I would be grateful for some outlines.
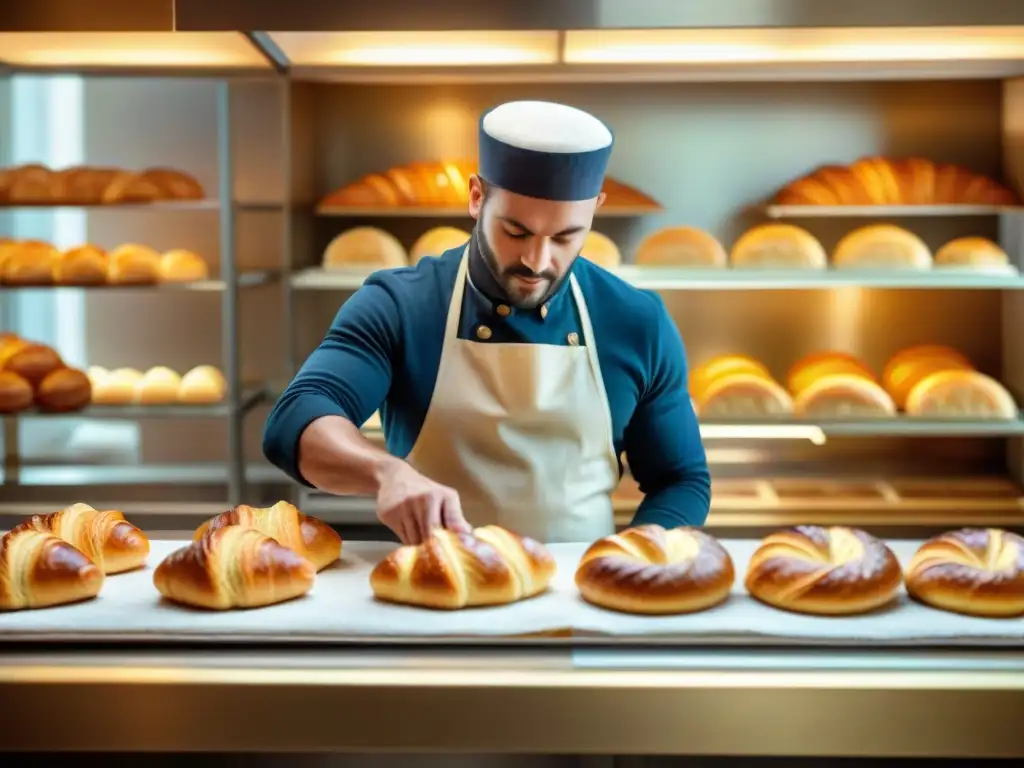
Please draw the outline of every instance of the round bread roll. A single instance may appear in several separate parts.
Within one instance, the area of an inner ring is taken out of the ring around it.
[[[737,354],[722,354],[712,358],[691,369],[688,379],[688,388],[691,393],[703,391],[712,381],[720,377],[737,373],[745,373],[758,374],[771,380],[771,375],[768,369],[759,361],[749,356]]]
[[[85,371],[90,381],[91,386],[94,388],[106,378],[110,373],[107,369],[100,366],[91,366]]]
[[[28,343],[13,351],[3,362],[2,366],[4,370],[18,374],[32,385],[36,386],[51,372],[63,366],[63,362],[55,350],[45,345]]]
[[[981,237],[963,237],[952,240],[939,248],[934,257],[935,267],[1006,267],[1010,262],[1008,255],[1001,247],[989,239]]]
[[[710,382],[699,392],[693,392],[692,399],[696,410],[703,419],[769,418],[789,414],[793,411],[793,399],[777,382],[759,373],[739,372],[718,377]]]
[[[954,613],[993,618],[1018,617],[1024,615],[1024,538],[1014,533],[996,529],[973,529],[969,528],[942,534],[923,543],[909,563],[906,573],[906,589],[913,598],[929,606]]]
[[[814,380],[798,392],[793,399],[793,410],[798,417],[809,419],[839,419],[843,418],[870,419],[890,417],[896,415],[896,406],[889,394],[877,383],[859,374],[838,373],[823,376]]]
[[[178,391],[178,400],[185,403],[198,404],[207,404],[218,403],[224,400],[227,392],[227,383],[224,377],[217,368],[207,365],[201,365],[190,370],[182,376]]]
[[[907,398],[911,390],[922,380],[933,373],[948,370],[974,371],[974,365],[963,355],[954,349],[939,345],[920,345],[900,351],[888,361],[883,371],[882,380],[883,385],[899,408],[905,408]]]
[[[48,374],[37,387],[35,394],[35,401],[41,410],[56,412],[67,412],[79,410],[87,406],[91,400],[91,386],[88,376],[82,371],[70,368],[61,368]]]
[[[156,366],[146,371],[136,384],[134,394],[134,401],[140,404],[153,405],[161,405],[177,402],[181,383],[181,378],[178,373],[165,366]]]
[[[918,236],[902,228],[891,225],[881,224],[861,227],[849,233],[838,242],[832,257],[832,265],[838,269],[901,269],[924,270],[932,267],[932,256],[929,248]]]
[[[786,378],[787,389],[795,395],[817,380],[825,376],[842,374],[862,377],[877,383],[875,373],[856,357],[845,352],[829,351],[815,353],[805,356],[791,367]]]
[[[614,269],[621,265],[621,254],[616,244],[608,237],[591,229],[585,238],[580,255],[592,262],[606,269]]]
[[[141,380],[143,375],[140,371],[130,368],[120,368],[112,371],[93,384],[92,395],[92,402],[97,405],[126,405],[135,402],[136,387]]]
[[[881,541],[861,530],[845,527],[800,526],[791,530],[774,533],[765,538],[751,557],[745,580],[745,588],[755,599],[777,608],[800,613],[837,616],[864,613],[886,605],[895,599],[902,582],[901,566],[892,551]]]
[[[14,244],[3,260],[0,282],[4,284],[22,286],[44,286],[53,284],[60,252],[50,244],[36,240],[27,240]]]
[[[200,256],[191,251],[180,249],[174,249],[164,253],[160,258],[159,267],[159,275],[161,280],[165,282],[194,282],[206,280],[209,274],[208,265]]]
[[[440,226],[429,230],[420,236],[411,247],[409,260],[413,264],[418,263],[422,258],[430,256],[439,256],[450,249],[466,245],[471,238],[471,234],[461,229],[449,226]]]
[[[769,223],[753,227],[741,236],[733,246],[730,256],[731,266],[741,269],[826,269],[828,264],[827,254],[819,241],[804,229],[789,224]]]
[[[907,396],[905,407],[907,414],[916,417],[990,419],[1016,419],[1020,412],[1014,399],[1004,386],[994,378],[973,370],[952,369],[931,373],[916,383]]]
[[[108,281],[113,284],[126,285],[148,285],[158,283],[160,276],[160,255],[153,249],[143,245],[129,243],[120,246],[109,253],[108,272]]]
[[[702,267],[723,268],[727,266],[728,256],[723,246],[714,236],[703,230],[693,227],[682,226],[661,228],[645,238],[638,247],[635,259],[637,265],[657,267]]]
[[[678,528],[667,530],[657,525],[641,525],[597,541],[586,550],[576,571],[575,582],[583,598],[588,602],[603,608],[633,614],[661,615],[690,613],[706,610],[726,601],[735,579],[734,565],[728,553],[717,540],[695,528]]]
[[[34,401],[34,393],[32,385],[22,377],[15,373],[8,371],[0,371],[0,413],[15,413],[31,407]]]
[[[92,245],[86,244],[63,252],[57,261],[55,271],[55,282],[62,285],[87,286],[105,284],[109,270],[108,257],[105,251]]]
[[[326,270],[341,268],[398,268],[408,265],[408,256],[400,241],[388,232],[374,227],[356,227],[338,235],[328,245],[323,257],[323,266]]]

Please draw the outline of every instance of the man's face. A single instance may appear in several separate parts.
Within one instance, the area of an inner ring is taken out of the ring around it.
[[[486,189],[486,199],[481,181],[475,176],[471,180],[470,214],[477,220],[475,229],[479,250],[498,283],[516,307],[529,309],[541,305],[560,283],[581,251],[584,240],[591,227],[595,211],[603,201],[604,195],[594,199],[576,202],[556,202],[527,197],[492,187]]]

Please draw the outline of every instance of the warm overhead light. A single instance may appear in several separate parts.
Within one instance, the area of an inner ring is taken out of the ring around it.
[[[202,32],[192,33],[158,32],[108,33],[74,32],[70,33],[0,33],[0,62],[22,67],[110,67],[255,68],[269,68],[269,62],[238,32]]]
[[[813,425],[745,425],[741,424],[733,425],[725,425],[721,424],[709,425],[700,424],[701,437],[707,439],[746,440],[807,440],[816,445],[824,445],[827,440],[825,433],[820,427]]]
[[[338,66],[342,67],[512,65],[551,64],[558,62],[558,32],[516,32],[452,31],[451,32],[275,32],[270,35],[295,67]]]
[[[761,63],[770,64],[939,61],[960,60],[1004,60],[1024,58],[1024,27],[976,27],[972,28],[888,28],[710,29],[594,30],[570,31],[566,33],[564,61],[570,64],[723,64]]]

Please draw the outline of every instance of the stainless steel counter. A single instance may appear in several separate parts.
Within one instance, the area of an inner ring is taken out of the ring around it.
[[[44,750],[298,752],[422,751],[555,754],[1024,757],[1024,654],[1014,652],[856,651],[705,649],[644,651],[616,648],[518,648],[286,650],[223,645],[196,650],[133,648],[87,650],[40,646],[0,651],[0,700],[6,704],[0,723],[0,750]],[[54,726],[53,712],[73,713]]]

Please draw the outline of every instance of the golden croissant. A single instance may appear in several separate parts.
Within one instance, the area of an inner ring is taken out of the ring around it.
[[[228,526],[209,531],[188,545],[171,553],[159,564],[154,573],[154,584],[159,592],[170,600],[190,606],[215,610],[261,607],[283,602],[304,595],[313,587],[316,571],[312,563],[302,556],[255,529],[241,526]]]
[[[0,539],[0,610],[14,610],[49,607],[91,599],[98,595],[104,581],[103,571],[84,554],[67,542],[49,533],[27,528],[11,530]]]
[[[198,540],[208,531],[235,525],[253,528],[300,554],[312,562],[318,571],[336,561],[341,556],[342,540],[335,530],[321,521],[302,514],[295,506],[283,501],[268,508],[256,508],[245,505],[240,505],[205,522],[195,532],[194,539]]]
[[[150,542],[143,532],[126,521],[122,513],[115,510],[99,511],[86,504],[78,503],[56,513],[34,516],[14,529],[30,529],[53,534],[76,548],[99,566],[105,574],[114,574],[142,567],[145,563],[150,550]]]
[[[471,534],[437,530],[420,545],[400,547],[378,563],[371,573],[370,585],[377,598],[386,601],[439,609],[458,609],[468,607],[506,604],[534,596],[546,590],[556,570],[555,560],[541,543],[496,526],[485,526],[474,530]]]

